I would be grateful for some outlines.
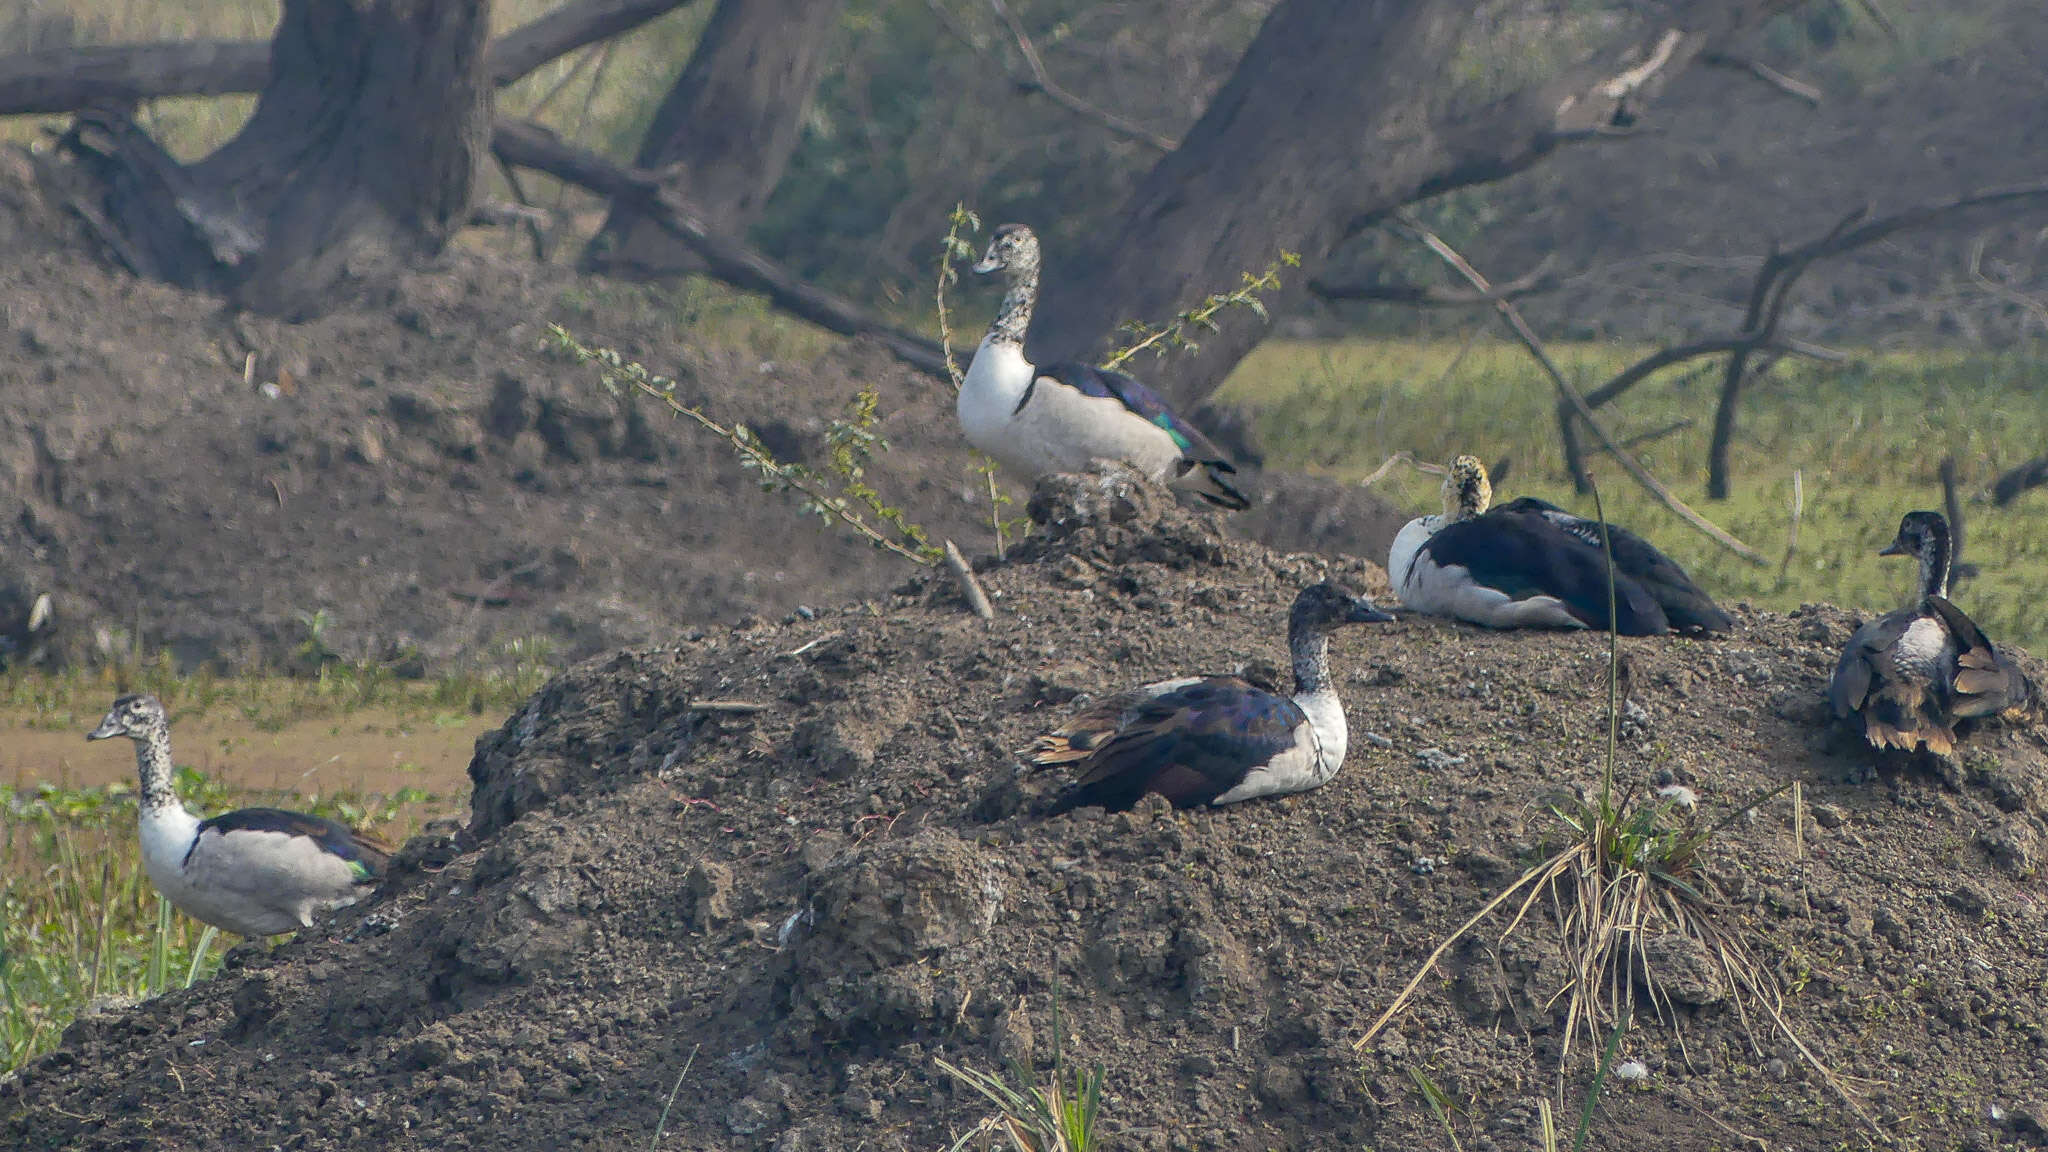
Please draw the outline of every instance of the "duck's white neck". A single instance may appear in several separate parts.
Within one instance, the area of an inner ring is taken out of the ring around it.
[[[1934,596],[1944,598],[1948,597],[1951,560],[1951,542],[1944,537],[1929,540],[1919,549],[1920,589],[1922,597]]]
[[[1021,351],[1032,317],[1039,284],[1039,269],[1036,261],[1019,259],[1006,268],[1007,289],[984,342],[985,346],[1010,344]]]
[[[141,790],[139,816],[142,856],[146,870],[160,890],[179,881],[187,855],[197,836],[200,821],[183,806],[175,792],[173,763],[167,724],[157,724],[144,739],[135,741]]]
[[[1348,749],[1348,730],[1340,699],[1330,676],[1327,633],[1321,626],[1290,628],[1290,645],[1295,685],[1294,700],[1314,728],[1319,754],[1313,773],[1318,783],[1325,782],[1341,768]]]
[[[1291,629],[1290,646],[1296,695],[1314,694],[1329,690],[1328,634],[1322,629],[1315,627]]]
[[[159,723],[151,728],[146,738],[135,741],[139,781],[141,790],[140,803],[145,814],[170,809],[183,810],[175,791],[175,773],[167,725]]]

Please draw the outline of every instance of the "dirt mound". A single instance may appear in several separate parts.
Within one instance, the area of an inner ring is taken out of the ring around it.
[[[542,348],[551,322],[678,378],[680,399],[752,428],[780,457],[822,467],[828,427],[863,385],[877,390],[889,451],[876,454],[867,479],[935,534],[972,550],[987,539],[985,499],[951,415],[951,391],[861,343],[829,344],[822,354],[778,358],[775,324],[700,288],[650,289],[458,250],[388,293],[300,325],[224,312],[217,301],[106,270],[68,219],[38,196],[19,153],[0,153],[0,309],[9,332],[0,359],[0,659],[80,660],[111,650],[170,651],[186,664],[287,665],[311,638],[350,658],[416,651],[423,666],[489,656],[509,640],[540,636],[569,658],[668,639],[678,629],[878,593],[902,577],[906,564],[820,526],[782,496],[764,493],[724,445],[654,407],[607,395],[592,375]],[[1397,517],[1363,493],[1306,477],[1249,477],[1262,506],[1232,524],[1237,533],[1311,535],[1316,548],[1382,555]],[[29,632],[37,599],[49,594],[53,618]]]
[[[1067,1059],[1107,1069],[1110,1148],[1437,1147],[1443,1138],[1410,1077],[1421,1072],[1454,1102],[1466,1148],[1535,1148],[1537,1101],[1555,1081],[1559,958],[1545,908],[1499,949],[1491,932],[1450,957],[1411,1012],[1361,1056],[1350,1045],[1442,937],[1564,836],[1544,798],[1598,778],[1606,643],[1596,635],[1490,634],[1421,618],[1342,633],[1332,655],[1356,734],[1351,762],[1330,786],[1299,797],[1179,814],[1151,801],[1128,813],[1038,817],[1059,778],[1025,772],[1014,752],[1085,696],[1201,668],[1277,675],[1285,607],[1295,589],[1327,573],[1384,591],[1378,570],[1232,542],[1197,517],[1096,477],[1037,501],[1052,530],[980,575],[999,610],[990,624],[968,615],[948,578],[918,575],[877,602],[696,632],[667,647],[620,653],[566,672],[478,745],[472,824],[461,845],[417,840],[378,900],[273,952],[241,947],[208,985],[77,1022],[58,1049],[0,1087],[0,1142],[23,1147],[645,1147],[677,1080],[667,1147],[931,1150],[986,1111],[933,1063],[1048,1065],[1057,996]],[[1825,724],[1819,696],[1851,616],[1819,606],[1788,616],[1741,609],[1729,640],[1623,640],[1630,690],[1620,749],[1625,786],[1687,785],[1712,820],[1787,779],[1803,780],[1810,815],[1800,860],[1783,801],[1734,821],[1707,851],[1706,872],[1788,996],[1787,1018],[1847,1076],[1884,1130],[1913,1146],[1996,1148],[2035,1138],[2048,1121],[2048,931],[2036,890],[2048,832],[2038,734],[1987,732],[1952,778],[1887,765]],[[1621,1044],[1646,1076],[1610,1086],[1596,1121],[1596,1147],[1727,1148],[1741,1131],[1787,1148],[1862,1141],[1853,1117],[1766,1023],[1753,1044],[1709,966],[1677,938],[1654,944],[1683,1029],[1642,1022]],[[1147,535],[1180,543],[1106,562]]]

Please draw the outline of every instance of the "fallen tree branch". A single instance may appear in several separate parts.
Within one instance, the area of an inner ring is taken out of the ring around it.
[[[124,105],[162,97],[259,93],[269,78],[271,45],[268,41],[204,40],[56,49],[0,56],[0,115],[67,113],[97,103]],[[511,84],[546,63],[586,45],[626,32],[693,0],[583,0],[563,6],[494,40],[487,49],[486,74],[499,87]]]
[[[1557,367],[1541,341],[1511,302],[1499,299],[1494,305],[1509,327],[1551,378],[1555,387],[1604,447],[1640,485],[1665,507],[1728,550],[1759,566],[1767,563],[1764,556],[1690,508],[1657,479],[1602,425],[1585,399]],[[1482,292],[1491,291],[1491,284],[1454,249],[1404,211],[1397,216],[1437,255]]]
[[[1547,254],[1535,269],[1514,280],[1498,283],[1488,292],[1465,291],[1432,285],[1378,282],[1330,283],[1312,278],[1308,285],[1309,291],[1325,300],[1338,301],[1360,300],[1420,307],[1461,307],[1493,304],[1503,300],[1512,300],[1553,290],[1562,280],[1550,272],[1555,257]]]
[[[1847,213],[1820,237],[1787,250],[1772,246],[1760,266],[1747,301],[1742,330],[1761,337],[1754,345],[1733,350],[1726,367],[1709,450],[1707,494],[1713,499],[1726,499],[1732,489],[1729,458],[1737,409],[1751,357],[1773,339],[1796,282],[1814,263],[1876,242],[1903,231],[1935,223],[1981,207],[2048,202],[2048,183],[1971,193],[1944,201],[1918,205],[1884,217],[1870,218],[1868,205]],[[1760,376],[1768,364],[1755,373]]]
[[[1731,352],[1740,348],[1758,346],[1758,335],[1750,333],[1738,333],[1730,336],[1715,337],[1663,349],[1630,365],[1597,389],[1586,394],[1587,404],[1597,409],[1662,369],[1694,359]],[[1762,342],[1769,350],[1832,363],[1847,360],[1845,353],[1800,341],[1771,339]]]
[[[1717,51],[1701,54],[1701,64],[1743,72],[1786,95],[1815,107],[1820,106],[1825,94],[1816,86],[1784,74],[1753,58],[1737,54]]]
[[[599,154],[561,139],[542,125],[500,116],[494,124],[492,149],[507,164],[533,169],[633,206],[635,210],[694,250],[713,277],[737,288],[765,295],[780,309],[840,335],[873,337],[901,361],[938,378],[949,378],[946,356],[937,341],[897,328],[843,298],[809,284],[764,255],[742,243],[712,233],[695,210],[676,193],[662,173],[624,167]]]

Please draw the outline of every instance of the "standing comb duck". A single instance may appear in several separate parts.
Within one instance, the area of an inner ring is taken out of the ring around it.
[[[360,900],[384,869],[389,848],[330,819],[270,808],[243,809],[202,820],[192,815],[176,796],[167,714],[155,696],[121,696],[87,740],[126,736],[135,742],[141,791],[139,826],[143,864],[154,886],[173,905],[199,921],[248,937],[264,937],[312,926],[314,917]]]
[[[974,267],[977,273],[1005,272],[1008,287],[994,322],[974,355],[955,405],[962,431],[973,446],[1024,477],[1085,470],[1098,461],[1125,461],[1156,481],[1188,489],[1214,505],[1237,511],[1250,505],[1229,479],[1237,470],[1207,437],[1173,412],[1158,395],[1129,375],[1073,361],[1034,366],[1025,356],[1024,343],[1038,293],[1041,248],[1033,230],[1019,223],[998,227],[984,256]]]

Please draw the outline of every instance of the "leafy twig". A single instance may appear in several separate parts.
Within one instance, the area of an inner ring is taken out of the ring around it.
[[[974,258],[974,250],[965,235],[978,233],[981,227],[978,215],[958,202],[949,217],[949,227],[943,239],[937,269],[935,299],[944,363],[954,389],[957,393],[964,385],[964,375],[953,354],[947,294],[947,288],[958,281],[957,264]]]
[[[581,363],[595,363],[606,386],[616,392],[631,390],[654,399],[730,444],[743,467],[757,472],[763,491],[800,493],[803,511],[817,515],[826,522],[842,524],[878,547],[924,566],[936,565],[941,553],[921,527],[910,521],[902,509],[890,505],[863,479],[866,464],[873,450],[888,448],[877,432],[879,396],[871,389],[863,390],[851,402],[848,419],[833,421],[826,434],[830,477],[800,463],[780,461],[746,424],[723,424],[697,408],[677,399],[675,380],[654,374],[638,363],[626,361],[615,349],[587,347],[561,326],[550,324],[548,336],[552,349]]]
[[[1117,369],[1143,350],[1155,349],[1162,354],[1166,349],[1196,350],[1200,345],[1188,335],[1193,330],[1217,331],[1216,315],[1233,306],[1246,307],[1262,318],[1269,314],[1259,294],[1278,290],[1281,286],[1280,273],[1283,268],[1299,267],[1299,253],[1282,250],[1278,259],[1258,274],[1241,273],[1243,283],[1233,292],[1209,295],[1201,305],[1181,312],[1168,324],[1152,330],[1138,321],[1120,327],[1133,338],[1133,342],[1103,362],[1103,368]]]

